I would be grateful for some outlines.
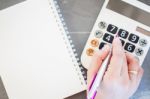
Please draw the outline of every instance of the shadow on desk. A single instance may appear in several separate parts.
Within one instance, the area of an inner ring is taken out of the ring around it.
[[[86,91],[83,91],[83,92],[76,94],[67,98],[64,99],[86,99]]]

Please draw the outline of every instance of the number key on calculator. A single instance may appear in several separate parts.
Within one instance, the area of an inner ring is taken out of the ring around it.
[[[118,29],[119,28],[114,25],[110,24],[109,23],[107,30],[109,32],[113,34],[116,34]]]
[[[143,8],[147,5],[142,6],[140,5],[139,0],[132,0],[130,1],[134,1],[134,5],[126,3],[130,0],[104,0],[105,1],[103,6],[100,12],[89,37],[81,56],[81,62],[84,67],[88,69],[92,60],[93,57],[92,57],[97,50],[101,50],[104,46],[106,44],[111,45],[116,35],[118,35],[119,39],[120,39],[125,52],[128,52],[134,56],[138,59],[141,67],[147,54],[149,50],[150,46],[150,23],[149,18],[150,14],[149,10],[146,10]],[[123,5],[126,5],[126,8],[128,8],[128,9],[124,9]],[[132,13],[127,13],[129,12],[134,12]],[[131,15],[134,14],[134,17]],[[146,6],[149,8],[150,8],[150,7]],[[90,55],[89,53],[90,51]]]
[[[130,41],[134,43],[138,43],[139,39],[139,36],[138,36],[134,34],[130,34],[129,38],[129,42]]]
[[[125,30],[121,29],[120,29],[118,33],[118,36],[125,39],[128,37],[129,32]]]
[[[103,38],[103,40],[109,43],[112,43],[114,38],[115,37],[107,33],[106,32]]]

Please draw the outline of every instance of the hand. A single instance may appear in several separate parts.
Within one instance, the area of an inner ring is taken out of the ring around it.
[[[103,77],[103,79],[100,85],[95,99],[128,99],[134,94],[137,89],[139,85],[143,74],[143,70],[139,64],[138,60],[135,57],[128,53],[125,53],[123,49],[122,45],[118,37],[116,37],[113,42],[112,55],[110,62],[110,63],[108,66],[108,68]],[[93,80],[93,79],[100,68],[101,65],[103,60],[106,58],[110,50],[109,46],[107,45],[105,45],[103,49],[96,53],[93,57],[93,59],[90,67],[88,70],[88,85],[87,94],[89,90],[88,90]]]

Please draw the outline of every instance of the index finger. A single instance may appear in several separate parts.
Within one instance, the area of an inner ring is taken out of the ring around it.
[[[112,70],[110,71],[118,75],[119,74],[121,74],[121,69],[122,71],[123,64],[125,64],[125,60],[126,62],[125,58],[126,60],[124,50],[122,46],[122,44],[119,38],[117,37],[116,37],[113,42],[112,47],[113,45],[112,50],[112,57],[110,63],[109,70]]]

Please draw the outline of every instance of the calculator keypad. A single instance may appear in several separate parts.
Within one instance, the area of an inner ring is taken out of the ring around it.
[[[125,51],[126,49],[127,51],[132,53],[132,51],[133,53],[135,49],[135,45],[134,45],[130,43],[126,43],[125,47]]]
[[[114,38],[115,37],[107,33],[106,32],[103,38],[103,40],[109,43],[112,43]]]
[[[107,30],[109,32],[113,34],[116,34],[118,29],[119,28],[114,25],[110,24],[109,23]]]
[[[118,36],[125,39],[128,37],[129,32],[125,30],[121,29],[120,29],[118,33]]]
[[[122,44],[122,45],[126,51],[131,52],[129,53],[134,53],[138,59],[140,55],[141,56],[142,56],[144,52],[145,51],[141,48],[139,47],[145,47],[148,43],[149,42],[145,39],[142,39],[137,35],[133,33],[129,33],[128,31],[121,28],[119,28],[116,26],[112,24],[107,24],[104,22],[100,22],[98,25],[99,29],[95,31],[94,36],[95,38],[91,40],[90,45],[92,47],[86,50],[86,54],[89,56],[93,56],[94,54],[95,47],[96,49],[97,47],[100,51],[104,46],[104,45],[108,43],[111,44],[113,41],[116,33],[117,34],[118,32],[118,35]],[[139,45],[138,47],[136,46]]]
[[[129,38],[129,42],[130,41],[133,43],[138,43],[139,39],[139,36],[138,36],[134,34],[130,34]]]

